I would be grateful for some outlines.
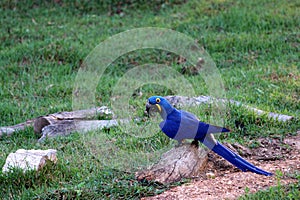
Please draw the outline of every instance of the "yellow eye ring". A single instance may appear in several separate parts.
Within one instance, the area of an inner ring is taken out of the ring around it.
[[[160,101],[160,98],[156,98],[156,103],[160,103],[161,99]]]

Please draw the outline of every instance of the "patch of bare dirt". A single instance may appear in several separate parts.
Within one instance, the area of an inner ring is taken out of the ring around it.
[[[283,175],[279,180],[275,176],[268,177],[249,172],[243,172],[238,169],[217,155],[212,152],[209,153],[209,161],[206,169],[201,176],[197,177],[189,183],[182,186],[175,187],[157,196],[142,198],[143,200],[182,199],[204,199],[208,200],[219,199],[236,199],[240,196],[245,194],[245,189],[249,190],[250,193],[254,193],[260,190],[264,190],[272,186],[278,185],[278,180],[282,186],[292,183],[296,183],[298,181],[289,175],[300,171],[300,130],[296,136],[289,136],[284,139],[271,139],[263,138],[258,140],[259,143],[259,147],[254,149],[250,149],[238,144],[224,144],[245,158],[250,162],[265,170],[276,174],[277,170],[281,171]]]

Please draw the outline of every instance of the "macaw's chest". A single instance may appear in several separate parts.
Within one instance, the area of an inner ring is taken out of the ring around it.
[[[173,139],[175,137],[178,132],[180,125],[180,121],[178,122],[169,120],[165,120],[160,123],[160,127],[163,133],[164,132],[168,137]]]
[[[197,133],[199,121],[198,121],[194,119],[188,118],[183,115],[180,114],[168,116],[164,121],[160,123],[160,127],[163,132],[169,137],[171,138],[179,141],[185,139],[193,139],[197,137]]]

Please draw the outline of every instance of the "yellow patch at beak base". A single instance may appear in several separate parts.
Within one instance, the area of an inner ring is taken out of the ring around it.
[[[161,106],[159,104],[155,104],[157,107],[159,111],[160,113],[161,111]]]

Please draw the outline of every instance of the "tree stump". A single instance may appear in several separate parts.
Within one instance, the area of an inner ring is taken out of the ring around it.
[[[163,154],[159,162],[148,169],[136,172],[135,176],[137,180],[141,181],[146,180],[151,181],[155,181],[164,184],[179,181],[184,178],[192,178],[199,175],[201,171],[204,170],[208,160],[207,151],[202,148],[198,148],[193,145],[189,144],[185,144],[179,147],[175,147]]]

